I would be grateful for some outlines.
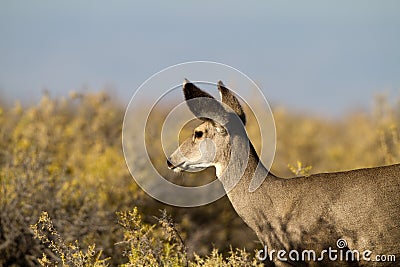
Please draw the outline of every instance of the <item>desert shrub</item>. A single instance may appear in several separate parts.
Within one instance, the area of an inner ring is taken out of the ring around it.
[[[371,167],[400,162],[399,130],[400,120],[400,101],[392,102],[386,97],[381,95],[376,97],[374,105],[370,111],[355,111],[339,118],[326,118],[308,114],[291,112],[279,106],[273,109],[277,130],[277,150],[272,169],[276,174],[286,177],[293,176],[292,170],[287,168],[288,164],[294,166],[298,160],[305,166],[312,166],[309,174],[321,172],[341,171],[356,168]]]
[[[240,267],[265,266],[254,257],[249,254],[245,249],[238,249],[234,250],[231,248],[229,252],[227,257],[224,257],[220,252],[219,254],[218,249],[213,249],[209,256],[202,257],[195,255],[195,260],[188,265],[191,267],[212,267],[216,266],[227,267]]]
[[[230,267],[263,266],[258,260],[243,249],[230,250],[227,257],[225,257],[215,249],[208,255],[204,257],[195,254],[192,261],[188,260],[187,250],[176,226],[168,215],[163,210],[161,217],[157,219],[158,223],[150,225],[143,222],[137,208],[135,208],[129,211],[117,212],[118,223],[123,229],[123,240],[117,243],[116,246],[123,246],[123,255],[126,261],[119,266],[150,267],[161,266],[180,267],[178,266],[203,267],[225,266]],[[37,223],[31,226],[35,237],[49,248],[38,261],[43,266],[97,266],[95,267],[107,266],[109,259],[101,259],[102,250],[95,251],[95,245],[89,245],[87,249],[81,249],[78,241],[71,242],[67,243],[55,228],[47,213],[43,211]]]
[[[143,223],[137,209],[135,207],[132,211],[122,212],[118,212],[118,223],[124,228],[124,240],[116,244],[125,246],[124,255],[128,258],[128,262],[121,266],[186,266],[188,263],[186,251],[186,247],[179,233],[171,219],[167,215],[165,211],[162,213],[162,217],[158,218],[158,228],[154,225],[148,225]]]
[[[54,219],[54,223],[60,230],[67,240],[79,239],[86,243],[98,240],[97,244],[109,255],[115,251],[113,235],[104,236],[116,229],[114,211],[135,202],[140,194],[125,167],[123,156],[120,147],[120,136],[123,111],[103,93],[91,95],[74,95],[67,99],[52,99],[45,94],[38,105],[25,108],[18,104],[13,108],[3,109],[0,115],[0,187],[0,266],[7,266],[11,265],[24,266],[37,264],[36,259],[44,248],[34,239],[28,226],[36,221],[42,211],[47,211]]]
[[[102,251],[96,252],[95,245],[89,245],[86,250],[81,249],[78,241],[71,242],[67,243],[60,234],[54,227],[53,223],[47,212],[42,212],[42,213],[37,223],[31,226],[35,238],[39,239],[48,249],[43,255],[41,259],[38,259],[39,264],[43,266],[56,266],[60,265],[65,266],[80,266],[78,267],[89,266],[98,267],[107,266],[107,259],[100,259]]]

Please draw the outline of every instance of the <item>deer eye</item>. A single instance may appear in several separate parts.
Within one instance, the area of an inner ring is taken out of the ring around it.
[[[195,131],[194,133],[194,137],[197,138],[201,138],[203,136],[203,132],[201,131]]]

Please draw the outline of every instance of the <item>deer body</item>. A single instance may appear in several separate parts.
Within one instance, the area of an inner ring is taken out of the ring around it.
[[[256,233],[260,240],[270,249],[290,251],[292,249],[299,251],[312,249],[318,253],[330,246],[337,250],[335,241],[339,239],[346,239],[349,249],[356,249],[360,251],[370,250],[378,254],[393,253],[398,259],[400,246],[399,209],[400,198],[398,193],[400,172],[400,165],[358,170],[346,172],[317,174],[306,177],[300,177],[289,179],[279,178],[269,173],[262,185],[255,191],[249,194],[248,190],[250,181],[246,173],[235,187],[227,194],[235,210],[241,217]],[[397,185],[397,191],[394,191],[393,185]],[[397,177],[393,177],[393,173],[397,173]],[[330,183],[329,179],[335,182]]]
[[[300,252],[304,250],[315,250],[317,258],[323,250],[328,248],[337,249],[336,242],[340,238],[347,241],[346,249],[362,251],[369,250],[373,252],[371,259],[377,254],[394,255],[400,261],[400,165],[355,170],[343,172],[317,174],[306,177],[280,178],[272,174],[262,165],[254,148],[248,138],[244,127],[245,116],[237,98],[220,82],[219,87],[223,103],[229,106],[230,111],[217,103],[205,105],[188,102],[188,106],[196,116],[205,121],[196,128],[192,139],[184,142],[176,152],[171,155],[167,162],[170,168],[179,171],[214,166],[218,178],[226,189],[228,198],[238,214],[257,235],[261,242],[267,246],[269,251],[282,249],[288,252],[294,249]],[[184,85],[184,92],[187,101],[199,98],[213,99],[210,95],[202,91],[188,81]],[[253,176],[264,179],[261,185],[254,191],[249,190]],[[386,266],[385,263],[369,262],[349,262],[350,265]],[[224,112],[230,115],[232,110],[243,124],[231,123],[232,116],[220,116]],[[325,262],[325,264],[342,266],[348,262]],[[322,264],[317,262],[294,262],[293,265],[306,264]],[[241,151],[248,147],[248,153],[232,153],[234,149]],[[216,121],[202,116],[217,117]],[[276,260],[277,265],[289,264]],[[201,114],[205,106],[209,112]],[[386,265],[393,265],[392,261]]]

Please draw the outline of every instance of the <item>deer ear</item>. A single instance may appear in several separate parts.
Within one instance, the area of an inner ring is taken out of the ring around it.
[[[189,108],[196,117],[202,120],[212,120],[221,124],[221,125],[225,125],[228,121],[229,114],[225,109],[220,102],[214,98],[209,94],[203,91],[193,84],[189,80],[185,79],[183,85],[183,90],[186,102]]]
[[[202,97],[210,98],[214,99],[211,95],[206,92],[203,91],[196,86],[187,79],[184,79],[183,86],[183,90],[185,98],[187,101],[191,99]]]
[[[246,117],[242,107],[239,102],[238,100],[228,88],[226,88],[222,81],[218,81],[218,90],[220,91],[222,102],[230,107],[239,117],[243,123],[244,126],[246,123]]]

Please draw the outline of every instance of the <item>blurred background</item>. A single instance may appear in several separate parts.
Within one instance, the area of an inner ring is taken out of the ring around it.
[[[310,1],[294,2],[286,1],[202,1],[197,3],[176,1],[170,2],[144,1],[42,1],[17,1],[1,1],[0,16],[0,90],[2,98],[12,101],[16,99],[26,102],[38,100],[45,89],[55,96],[65,95],[71,90],[100,90],[107,88],[126,103],[140,84],[153,74],[170,65],[193,60],[209,60],[228,64],[246,73],[260,85],[269,101],[290,107],[334,116],[350,109],[369,107],[375,92],[399,93],[400,80],[400,20],[398,15],[399,1],[338,1],[332,2]]]
[[[102,258],[113,266],[120,264],[152,266],[181,266],[190,260],[194,266],[219,266],[224,261],[234,266],[251,266],[253,250],[262,248],[256,237],[237,215],[226,197],[206,206],[188,209],[168,206],[151,199],[134,182],[125,164],[121,146],[121,130],[125,108],[136,89],[150,76],[168,66],[192,60],[209,60],[228,64],[246,73],[260,86],[271,105],[277,128],[277,148],[272,170],[277,176],[290,177],[325,171],[335,171],[397,163],[400,159],[400,22],[398,1],[300,1],[217,1],[186,2],[86,1],[5,1],[0,3],[0,266],[49,266],[55,262],[73,265],[103,266]],[[215,179],[214,170],[210,169],[198,174],[177,175],[166,170],[164,154],[159,145],[148,146],[155,167],[165,170],[169,180],[179,184],[191,185]],[[166,111],[161,106],[149,127],[159,129]],[[251,118],[247,127],[250,137],[260,134]],[[182,133],[183,137],[190,136],[191,132],[188,126]],[[154,144],[158,144],[160,136],[154,135]],[[258,149],[258,140],[251,138]],[[149,175],[144,169],[140,175]],[[245,99],[251,104],[255,99]],[[166,210],[166,215],[158,210]]]

